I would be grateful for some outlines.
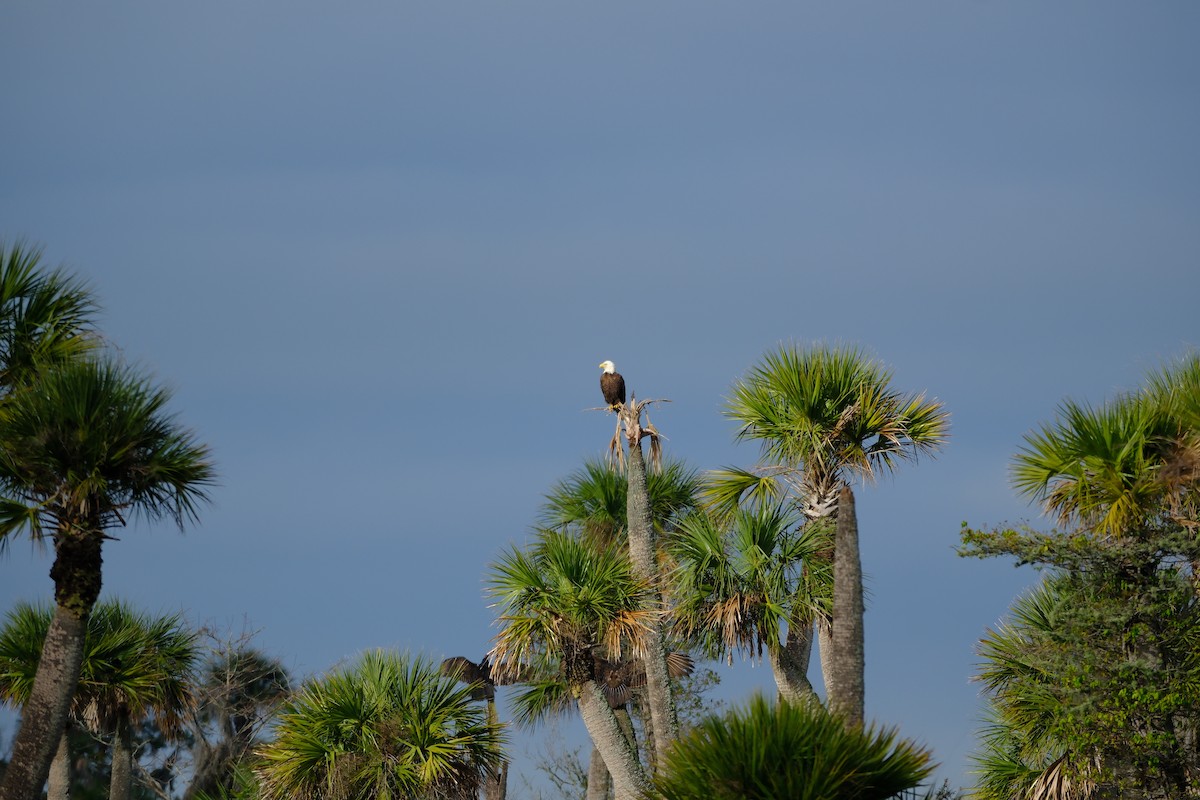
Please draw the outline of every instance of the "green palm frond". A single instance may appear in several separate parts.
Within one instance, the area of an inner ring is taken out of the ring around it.
[[[832,573],[824,562],[831,542],[829,526],[812,523],[798,527],[799,517],[778,504],[740,509],[728,523],[709,514],[697,513],[683,519],[670,548],[675,566],[675,630],[681,638],[699,643],[710,655],[729,655],[735,650],[760,658],[764,647],[779,647],[783,627],[790,619],[811,619],[827,607]]]
[[[946,443],[949,419],[943,405],[920,394],[901,394],[890,387],[891,372],[857,347],[815,345],[808,348],[788,344],[768,353],[732,390],[723,412],[739,424],[737,438],[758,441],[762,447],[762,465],[804,473],[798,491],[812,495],[828,494],[840,483],[856,475],[868,480],[894,469],[899,462],[936,452]],[[724,470],[718,485],[722,491],[707,498],[719,508],[731,508],[740,485],[743,494],[750,489],[749,471]],[[825,498],[809,497],[818,504]]]
[[[1043,503],[1047,511],[1055,515],[1060,524],[1079,524],[1105,535],[1120,535],[1141,525],[1161,508],[1164,487],[1158,479],[1166,446],[1172,433],[1168,419],[1153,405],[1135,397],[1122,398],[1098,408],[1069,401],[1062,404],[1056,421],[1025,437],[1025,444],[1013,463],[1012,476],[1017,490]]]
[[[847,727],[841,720],[812,705],[770,704],[756,696],[745,709],[736,709],[722,717],[708,716],[667,755],[654,783],[653,797],[669,800],[743,800],[787,798],[798,800],[827,800],[831,798],[857,798],[861,800],[883,800],[922,783],[933,770],[929,752],[899,738],[896,731]]]
[[[0,495],[6,496],[4,519],[13,525],[23,520],[17,506],[26,505],[24,521],[31,524],[34,514],[40,519],[32,530],[77,526],[83,520],[97,521],[102,529],[124,524],[130,514],[156,519],[166,517],[181,525],[195,518],[199,504],[208,500],[207,488],[215,479],[208,449],[164,410],[170,395],[133,370],[112,360],[76,360],[47,371],[29,388],[13,394],[0,406]]]
[[[152,714],[164,732],[171,734],[178,728],[182,715],[194,705],[193,688],[198,654],[196,633],[188,628],[179,614],[158,616],[136,611],[121,601],[109,600],[98,603],[89,617],[86,630],[84,658],[73,704],[75,716],[108,734],[121,714],[136,722]],[[0,697],[20,706],[28,699],[54,609],[45,606],[18,603],[9,614],[0,635]]]
[[[19,242],[9,245],[0,242],[0,394],[28,384],[44,368],[82,356],[94,347],[97,341],[93,321],[97,308],[87,285],[61,269],[44,269],[41,265],[41,250]]]
[[[19,602],[6,615],[4,625],[0,632],[0,699],[16,707],[23,706],[29,699],[53,611],[45,605]]]
[[[540,522],[547,527],[577,529],[603,543],[624,538],[627,525],[627,477],[624,471],[605,460],[588,460],[582,468],[554,486],[546,496],[540,515]],[[679,461],[673,460],[663,464],[661,469],[647,473],[647,490],[652,523],[660,533],[668,531],[674,519],[695,507],[699,481],[698,472]]]
[[[533,662],[540,657],[600,646],[616,657],[627,647],[640,656],[647,630],[659,617],[649,606],[649,586],[635,577],[625,549],[615,544],[605,546],[553,530],[542,530],[534,543],[526,550],[512,548],[493,565],[487,591],[499,610],[500,629],[492,655],[498,665]]]
[[[784,468],[774,468],[751,470],[729,466],[707,472],[699,492],[703,506],[712,513],[724,518],[731,518],[742,506],[775,505],[779,503],[793,484],[791,478],[798,477],[798,473]]]
[[[257,771],[264,798],[381,797],[457,797],[475,789],[487,773],[501,764],[504,733],[470,698],[470,687],[458,687],[452,678],[442,677],[433,662],[382,651],[371,651],[352,666],[306,684],[280,714],[275,739],[261,748]]]

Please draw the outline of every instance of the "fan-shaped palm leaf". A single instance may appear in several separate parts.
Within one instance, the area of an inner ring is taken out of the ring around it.
[[[490,770],[500,767],[503,732],[471,701],[469,688],[456,688],[454,679],[443,677],[432,662],[381,651],[367,652],[355,665],[306,684],[280,714],[275,739],[260,749],[261,761],[257,769],[263,798],[355,798],[460,797],[473,790]]]
[[[666,756],[664,768],[655,779],[653,796],[667,800],[742,800],[788,798],[796,800],[837,800],[848,798],[883,800],[921,783],[932,772],[929,752],[897,737],[896,731],[847,728],[841,720],[812,705],[769,704],[758,696],[744,709],[705,719]]]

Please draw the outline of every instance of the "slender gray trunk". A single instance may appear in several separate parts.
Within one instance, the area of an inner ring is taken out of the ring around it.
[[[627,513],[628,537],[632,564],[637,577],[648,582],[653,588],[651,601],[657,609],[662,610],[662,594],[656,557],[655,538],[650,508],[645,464],[641,443],[634,438],[629,439],[627,466]],[[660,619],[647,634],[645,662],[647,678],[646,693],[649,706],[655,753],[663,753],[678,736],[679,723],[668,672],[666,657],[667,648],[663,631],[664,623]],[[638,427],[639,421],[635,418],[631,423]]]
[[[72,759],[69,742],[70,725],[64,728],[58,747],[53,758],[48,778],[47,791],[47,800],[69,800],[72,781]]]
[[[50,624],[29,700],[24,707],[21,725],[13,744],[12,756],[0,788],[0,800],[37,800],[47,780],[51,763],[66,729],[69,709],[78,681],[84,654],[84,640],[87,614],[58,605]]]
[[[807,675],[811,656],[814,631],[812,622],[793,619],[789,621],[785,641],[781,647],[768,647],[768,657],[780,696],[789,702],[794,704],[814,702],[817,698]]]
[[[587,781],[586,800],[607,800],[611,786],[610,776],[599,749],[593,744],[588,770]]]
[[[581,716],[595,747],[599,750],[612,778],[616,800],[639,800],[649,789],[649,781],[633,749],[621,729],[614,713],[601,689],[592,679],[575,688]]]
[[[638,744],[634,727],[628,706],[622,706],[619,708],[614,708],[614,714],[617,720],[618,725],[630,747],[636,755],[638,752]]]
[[[130,800],[132,793],[132,773],[133,751],[130,721],[127,712],[121,711],[117,716],[111,752],[111,765],[110,800]]]
[[[849,485],[843,485],[840,492],[837,511],[834,558],[834,590],[831,633],[831,667],[835,677],[831,689],[828,706],[830,710],[843,716],[849,725],[862,726],[865,714],[865,680],[864,608],[861,564],[854,495]]]

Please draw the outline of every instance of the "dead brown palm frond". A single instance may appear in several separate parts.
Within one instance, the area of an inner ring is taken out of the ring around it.
[[[613,436],[609,442],[607,460],[618,469],[624,469],[624,451],[621,442],[621,432],[622,418],[620,413],[618,412],[616,420],[616,425]]]
[[[1030,787],[1025,796],[1028,800],[1088,800],[1095,792],[1095,784],[1085,778],[1070,775],[1071,769],[1070,753],[1066,753],[1046,768]]]

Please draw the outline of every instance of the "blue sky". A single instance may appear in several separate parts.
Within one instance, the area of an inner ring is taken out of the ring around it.
[[[182,536],[166,527],[134,526],[105,550],[105,590],[150,609],[185,610],[194,621],[259,630],[259,644],[305,675],[380,645],[441,655],[481,655],[494,632],[482,590],[488,563],[511,542],[522,542],[550,485],[605,449],[611,421],[597,413],[599,361],[612,358],[638,396],[673,400],[654,416],[672,454],[701,469],[754,461],[719,411],[731,383],[780,341],[858,343],[892,367],[897,388],[928,391],[954,415],[948,449],[858,493],[869,592],[867,714],[931,746],[950,780],[963,783],[978,711],[974,643],[1036,574],[953,556],[959,525],[1039,519],[1009,488],[1007,468],[1023,437],[1068,397],[1098,403],[1200,343],[1195,315],[1200,247],[1199,7],[1188,2],[638,3],[42,3],[19,0],[0,7],[0,237],[44,244],[47,263],[65,264],[91,281],[104,306],[103,327],[116,346],[175,390],[174,410],[214,449],[222,480],[201,522]],[[47,557],[17,540],[0,561],[0,606],[51,596]],[[766,665],[717,667],[731,699],[771,683]],[[0,737],[11,740],[11,717],[0,717]]]

